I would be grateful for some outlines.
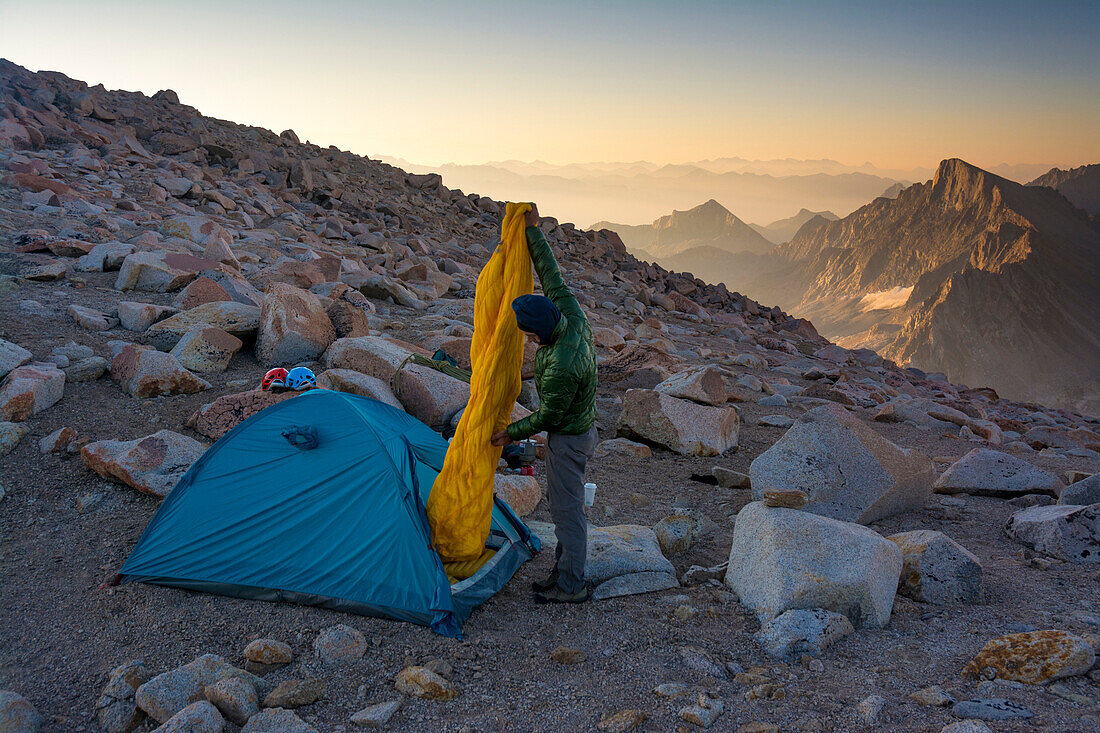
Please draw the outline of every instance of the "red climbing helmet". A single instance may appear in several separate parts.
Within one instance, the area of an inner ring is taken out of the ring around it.
[[[283,368],[273,368],[266,373],[263,378],[261,384],[261,390],[267,391],[274,387],[285,387],[288,371]]]

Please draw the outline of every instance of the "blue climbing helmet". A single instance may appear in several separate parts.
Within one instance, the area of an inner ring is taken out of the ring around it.
[[[285,379],[285,384],[287,388],[299,391],[307,390],[316,387],[316,379],[312,370],[306,367],[295,367],[289,371]]]

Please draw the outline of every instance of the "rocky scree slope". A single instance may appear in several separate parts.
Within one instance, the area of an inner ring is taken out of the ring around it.
[[[637,725],[647,709],[674,721],[775,719],[809,729],[938,720],[936,712],[888,708],[880,695],[843,704],[820,697],[834,677],[851,689],[865,664],[822,664],[825,648],[843,637],[862,659],[893,659],[873,629],[887,622],[916,649],[940,649],[915,603],[979,596],[973,548],[991,568],[998,614],[1019,604],[1000,557],[1027,546],[1023,559],[1051,573],[1031,580],[1064,607],[1090,598],[1077,569],[1096,543],[1094,503],[1035,506],[1012,515],[1010,540],[989,531],[987,513],[1008,520],[1006,507],[1050,503],[1063,481],[1030,465],[1100,468],[1095,420],[1067,411],[1014,402],[825,342],[810,324],[715,285],[634,260],[611,232],[585,232],[547,218],[543,225],[593,323],[601,370],[598,459],[592,465],[602,521],[631,521],[593,531],[593,581],[609,601],[533,614],[522,587],[548,569],[548,554],[531,564],[470,627],[472,643],[436,639],[421,628],[345,615],[333,626],[327,612],[142,586],[95,590],[116,571],[160,501],[216,437],[283,396],[255,390],[268,365],[310,364],[323,386],[373,396],[449,433],[468,396],[461,382],[405,360],[439,347],[468,360],[474,281],[496,240],[503,205],[359,156],[203,116],[164,90],[150,99],[0,62],[0,463],[7,492],[0,509],[5,541],[3,665],[18,693],[1,692],[0,725],[34,725],[36,705],[57,728],[144,729],[224,729],[328,729],[394,715],[404,729],[437,729],[441,720],[482,729],[522,724],[563,729]],[[957,650],[907,666],[988,698],[1002,688],[956,681],[961,659],[976,652],[969,625],[991,615],[983,609],[945,614]],[[537,479],[500,482],[499,491],[549,539]],[[1062,694],[1087,695],[1088,643],[1076,633],[1053,631],[1076,656],[1054,670],[1077,681]],[[544,650],[546,617],[598,654],[572,674],[575,650]],[[793,607],[784,589],[791,567],[825,579],[811,609]],[[936,483],[937,493],[984,496],[1001,490],[1005,471],[1023,504],[931,496],[931,470],[955,462]],[[816,531],[852,562],[830,563],[797,540]],[[1026,691],[1018,694],[1060,723],[1079,720],[1056,702]],[[956,538],[879,535],[962,521]],[[941,563],[961,568],[960,583],[922,587],[920,576],[943,578]],[[520,678],[482,674],[485,655]],[[531,702],[494,718],[521,687]],[[242,656],[253,677],[207,651]],[[759,548],[771,554],[748,564],[738,548]],[[1084,480],[1070,493],[1083,503],[1095,495]],[[528,381],[517,412],[535,406]],[[746,632],[758,623],[765,657]],[[982,634],[999,636],[1005,624],[983,623]],[[663,688],[666,672],[691,683]],[[632,622],[607,628],[609,611]],[[74,654],[73,638],[95,639]],[[721,696],[738,705],[723,714]]]

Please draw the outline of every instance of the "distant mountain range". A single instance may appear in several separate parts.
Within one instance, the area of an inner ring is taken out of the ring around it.
[[[602,220],[635,224],[649,223],[671,210],[687,210],[712,197],[747,222],[768,222],[787,217],[802,208],[845,215],[892,188],[906,187],[913,181],[926,180],[933,174],[932,168],[888,169],[868,164],[850,165],[829,159],[804,160],[790,159],[753,160],[737,157],[726,157],[664,166],[647,161],[579,163],[566,165],[508,160],[476,165],[427,166],[384,156],[380,159],[415,173],[441,173],[447,186],[504,200],[535,200],[546,215],[579,225]],[[1051,164],[999,165],[992,171],[1022,183],[1050,170]]]
[[[1095,216],[1100,216],[1100,164],[1093,164],[1066,170],[1054,168],[1029,183],[1028,186],[1045,186],[1055,189],[1076,206]]]
[[[765,226],[754,224],[749,225],[771,242],[775,244],[780,244],[788,242],[806,222],[816,217],[831,221],[837,220],[839,217],[831,211],[822,211],[816,212],[803,208],[794,216],[773,222]],[[902,184],[894,184],[899,187]]]
[[[766,251],[733,252],[708,240],[707,231],[694,231],[691,240],[701,245],[656,255],[662,266],[689,271],[811,320],[822,333],[848,347],[867,346],[901,363],[947,373],[953,381],[992,386],[1008,397],[1072,406],[1096,414],[1100,409],[1100,231],[1098,221],[1051,187],[1021,185],[956,159],[942,161],[931,181],[906,187],[894,198],[880,197],[838,221],[815,215],[806,221],[791,240]],[[1041,178],[1089,203],[1097,165],[1071,171],[1050,172]]]
[[[713,199],[686,211],[677,211],[657,219],[650,226],[630,226],[598,221],[592,228],[613,230],[620,234],[629,249],[643,252],[653,258],[668,257],[690,249],[702,247],[711,247],[729,253],[746,252],[760,254],[770,251],[774,245],[755,228],[745,223]]]

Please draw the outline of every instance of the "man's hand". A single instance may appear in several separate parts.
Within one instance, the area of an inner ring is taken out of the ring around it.
[[[530,203],[531,209],[525,215],[525,222],[526,226],[538,226],[539,222],[539,216],[536,204],[532,202]]]
[[[493,434],[491,438],[491,445],[498,447],[502,447],[507,445],[512,442],[512,441],[506,430],[502,430]]]

